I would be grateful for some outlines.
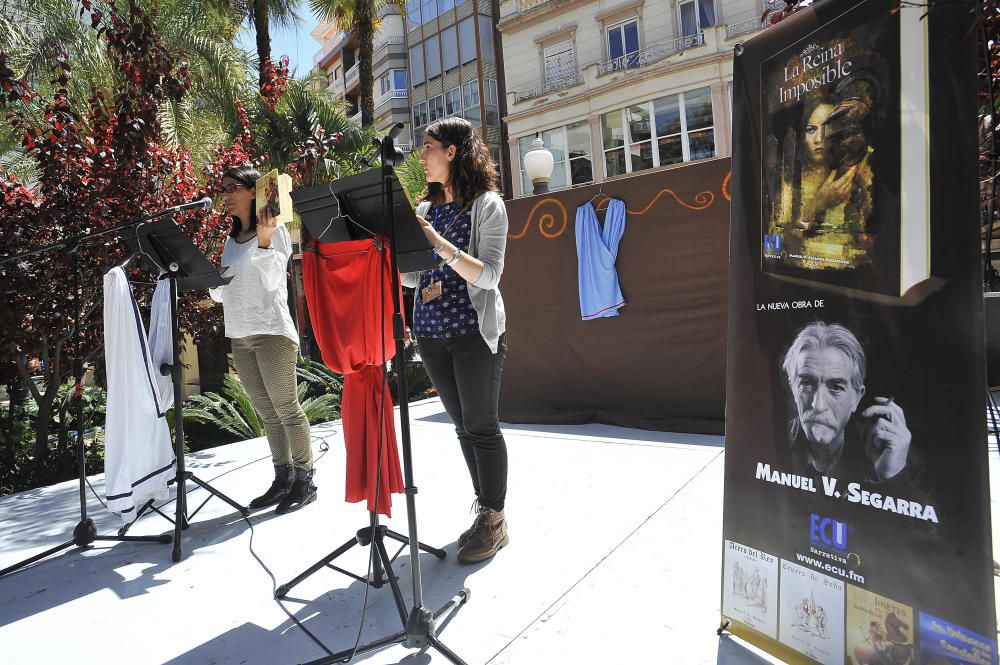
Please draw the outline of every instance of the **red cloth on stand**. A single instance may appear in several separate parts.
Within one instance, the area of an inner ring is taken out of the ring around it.
[[[404,492],[395,432],[393,406],[382,365],[396,354],[392,331],[392,292],[388,248],[379,250],[379,241],[369,239],[330,243],[309,242],[303,254],[302,264],[304,284],[312,328],[326,365],[332,370],[344,375],[341,410],[347,456],[346,471],[346,500],[353,503],[367,499],[369,511],[374,511],[378,495],[378,513],[391,516],[391,494]],[[382,447],[382,474],[380,483],[377,476],[380,436]]]

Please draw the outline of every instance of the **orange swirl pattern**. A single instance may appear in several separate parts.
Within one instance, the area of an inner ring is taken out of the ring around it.
[[[536,211],[545,204],[554,204],[561,215],[561,222],[557,220],[556,215],[550,212],[546,212],[540,216],[538,222],[539,232],[545,237],[551,239],[561,236],[568,226],[568,213],[564,204],[556,198],[544,198],[536,203],[529,212],[523,229],[517,234],[508,233],[509,239],[518,240],[524,237],[533,222]]]
[[[694,196],[694,206],[682,200],[672,189],[664,188],[657,193],[643,209],[634,211],[626,209],[627,214],[637,216],[645,215],[659,199],[663,195],[668,193],[675,199],[677,203],[686,208],[697,211],[701,211],[711,206],[715,199],[715,194],[710,191],[703,191]],[[605,208],[611,197],[605,196],[597,207],[598,210]]]
[[[727,201],[731,202],[731,195],[729,189],[731,182],[732,175],[732,171],[730,170],[725,177],[722,183],[722,195]]]

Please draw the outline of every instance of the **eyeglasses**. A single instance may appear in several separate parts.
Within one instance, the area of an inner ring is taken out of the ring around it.
[[[235,192],[237,188],[244,187],[247,186],[240,183],[229,183],[231,184],[221,187],[220,192],[227,194],[231,194]]]

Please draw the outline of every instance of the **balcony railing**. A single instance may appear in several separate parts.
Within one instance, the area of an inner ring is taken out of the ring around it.
[[[583,77],[578,73],[549,81],[543,86],[537,88],[516,92],[514,104],[570,88],[583,83]]]
[[[345,92],[344,85],[342,80],[335,80],[337,81],[330,82],[327,89],[329,92],[336,96],[343,96]]]
[[[759,16],[755,16],[738,22],[726,24],[726,39],[731,39],[738,36],[758,31],[766,26]]]
[[[405,38],[401,36],[390,36],[388,37],[380,37],[375,43],[373,51],[373,61],[376,61],[383,56],[383,52],[388,50],[390,45],[405,45]]]
[[[376,100],[375,105],[376,109],[380,108],[391,101],[393,99],[408,99],[408,90],[390,90],[390,91],[379,96]]]
[[[600,64],[598,68],[598,76],[605,75],[634,68],[642,67],[656,62],[669,56],[704,44],[705,40],[703,32],[694,35],[684,36],[656,44],[636,52],[624,55],[609,61]]]
[[[359,80],[359,71],[358,64],[354,64],[345,74],[345,87],[348,91],[358,84]]]

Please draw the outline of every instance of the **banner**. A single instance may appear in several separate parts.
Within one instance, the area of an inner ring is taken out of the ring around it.
[[[985,430],[985,381],[976,126],[976,39],[969,32],[976,15],[969,3],[894,4],[884,0],[824,0],[790,17],[737,48],[734,69],[732,216],[730,258],[722,613],[735,634],[790,662],[835,665],[998,665]]]

